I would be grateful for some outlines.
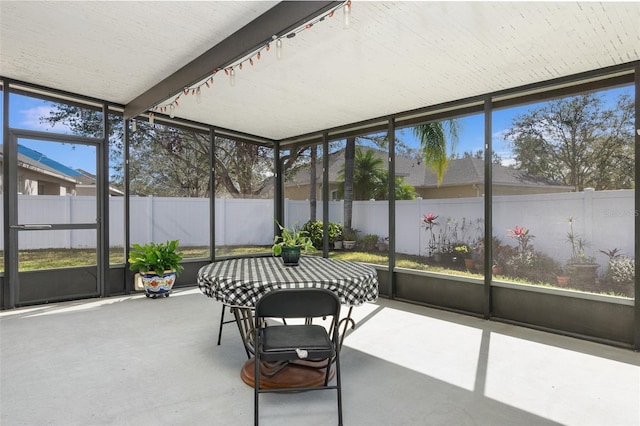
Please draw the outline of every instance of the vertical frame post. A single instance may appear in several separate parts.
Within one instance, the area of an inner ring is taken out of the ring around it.
[[[484,103],[484,137],[485,141],[484,160],[485,191],[484,206],[484,216],[485,222],[484,229],[485,235],[484,242],[485,248],[484,271],[484,299],[483,304],[484,308],[483,317],[488,320],[492,315],[492,294],[491,290],[493,253],[492,252],[492,156],[492,101],[489,96]]]
[[[209,188],[210,222],[210,261],[215,262],[215,250],[216,246],[215,241],[215,227],[216,221],[215,210],[216,206],[215,201],[215,183],[216,185],[215,171],[216,167],[215,162],[215,150],[216,146],[215,139],[215,129],[210,128],[209,135],[210,140],[209,143],[209,161],[210,169]]]
[[[123,173],[125,198],[124,201],[124,230],[125,234],[124,238],[125,252],[125,265],[128,263],[130,244],[131,244],[130,237],[130,221],[131,217],[130,210],[130,151],[129,119],[125,119],[123,128],[124,148],[124,175]],[[125,294],[131,293],[133,289],[133,275],[126,266],[125,267],[124,275],[125,281]]]
[[[634,327],[634,349],[640,352],[640,305],[639,301],[640,295],[640,278],[637,273],[640,269],[640,260],[639,256],[640,252],[640,180],[639,176],[640,174],[640,66],[636,66],[634,75],[635,91],[635,126],[634,139],[635,174],[634,179],[635,183],[634,196],[635,211],[634,214],[635,221],[634,225],[635,229],[634,235],[635,235],[634,247],[635,251],[635,274]]]
[[[328,227],[329,221],[329,142],[328,131],[323,131],[323,161],[322,188],[323,210],[323,234],[325,237],[323,243],[323,257],[328,257],[329,247]]]
[[[395,129],[395,119],[391,116],[388,121],[388,131],[389,151],[388,155],[389,159],[388,168],[388,214],[389,218],[388,227],[389,236],[388,257],[388,265],[389,295],[390,299],[394,299],[396,292],[394,275],[396,246],[395,243],[396,236],[395,229],[395,203],[396,199],[395,182]]]

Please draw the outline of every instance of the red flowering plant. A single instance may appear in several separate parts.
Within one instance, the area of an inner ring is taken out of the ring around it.
[[[521,227],[515,226],[513,230],[508,230],[508,237],[512,239],[516,239],[518,243],[518,249],[520,253],[524,253],[533,250],[533,246],[528,243],[536,237],[528,232],[531,230]]]
[[[422,225],[425,229],[429,231],[430,235],[428,245],[428,256],[432,256],[433,253],[437,247],[436,242],[435,236],[433,230],[434,226],[438,226],[438,222],[435,220],[439,217],[431,213],[422,216]]]

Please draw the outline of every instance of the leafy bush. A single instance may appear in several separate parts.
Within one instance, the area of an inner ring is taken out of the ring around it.
[[[561,269],[559,264],[556,260],[540,252],[529,250],[524,252],[520,252],[507,258],[505,262],[506,269],[506,274],[513,277],[524,279],[533,283],[544,282],[555,282],[557,273],[558,275]]]
[[[343,226],[340,224],[332,222],[329,222],[329,242],[332,243],[338,240],[341,240],[343,230]]]
[[[609,280],[616,283],[627,282],[633,281],[635,277],[635,260],[629,257],[625,256],[617,256],[619,257],[612,258],[609,263],[608,276]]]
[[[302,230],[307,232],[307,235],[310,239],[313,245],[317,249],[321,249],[323,245],[323,221],[307,221],[302,228]]]
[[[323,221],[309,221],[303,226],[302,230],[307,232],[307,236],[311,239],[313,246],[317,249],[322,249],[323,245]],[[328,228],[329,236],[329,242],[332,243],[338,239],[339,239],[342,234],[342,225],[333,222],[329,222]]]
[[[374,234],[367,234],[362,237],[361,238],[359,242],[366,250],[373,250],[379,239],[379,236]]]

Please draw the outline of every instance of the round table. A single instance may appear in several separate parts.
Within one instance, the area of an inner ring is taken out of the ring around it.
[[[280,257],[265,257],[240,258],[223,260],[204,266],[199,270],[197,279],[200,290],[206,295],[232,307],[243,343],[248,352],[253,353],[253,320],[252,309],[257,301],[266,293],[275,289],[298,288],[323,288],[335,292],[343,304],[349,306],[348,315],[339,322],[343,329],[341,336],[341,345],[348,325],[355,326],[351,316],[353,306],[376,301],[378,296],[378,285],[377,272],[373,267],[359,263],[312,256],[302,256],[298,266],[285,266]],[[273,377],[261,376],[261,388],[321,386],[324,378],[324,365],[317,368],[292,364]],[[252,358],[243,365],[241,374],[242,380],[250,386],[254,386],[254,362]]]
[[[373,267],[359,263],[312,256],[302,256],[298,266],[285,266],[280,257],[267,257],[239,258],[219,261],[205,266],[199,270],[197,279],[199,287],[204,294],[228,305],[246,308],[252,308],[260,297],[272,290],[283,288],[324,288],[335,292],[343,304],[350,306],[356,306],[377,300],[378,292],[377,272]]]

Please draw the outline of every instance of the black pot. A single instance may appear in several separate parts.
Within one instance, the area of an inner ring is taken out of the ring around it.
[[[281,256],[286,267],[287,266],[296,266],[298,265],[301,253],[301,247],[289,247],[283,246]]]

